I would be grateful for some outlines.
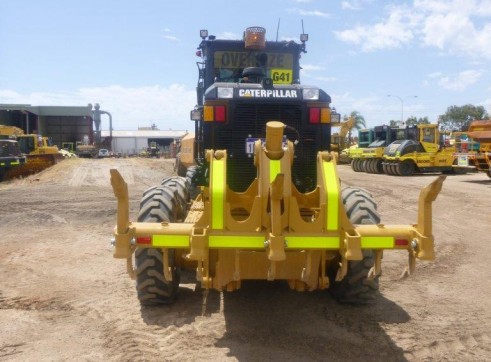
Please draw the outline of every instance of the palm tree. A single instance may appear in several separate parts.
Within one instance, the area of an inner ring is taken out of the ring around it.
[[[361,130],[359,129],[366,128],[366,125],[364,117],[357,111],[352,111],[349,116],[345,115],[343,118],[345,121],[351,118],[353,119],[353,123],[348,133],[348,146],[350,146],[352,141],[351,133],[352,129]]]

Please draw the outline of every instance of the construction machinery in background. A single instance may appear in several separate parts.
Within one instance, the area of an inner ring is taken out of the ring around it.
[[[375,138],[374,134],[374,130],[375,129],[372,128],[368,129],[362,129],[358,131],[358,148],[365,148],[369,146],[374,140]]]
[[[96,144],[92,143],[90,143],[88,135],[84,135],[82,141],[77,141],[75,147],[75,152],[78,157],[83,158],[95,158],[98,156],[98,152],[99,148]]]
[[[14,126],[0,126],[0,137],[7,137],[17,143],[12,149],[18,148],[25,161],[19,160],[19,163],[15,162],[10,164],[16,167],[9,167],[3,173],[3,179],[9,179],[19,177],[24,177],[41,171],[55,164],[64,158],[63,154],[61,153],[56,145],[52,145],[48,138],[37,134],[24,134],[23,130]]]
[[[18,142],[13,139],[4,138],[0,138],[0,182],[4,179],[6,174],[8,174],[13,169],[24,164],[26,161],[26,156],[21,153]]]
[[[467,147],[470,151],[466,155],[471,165],[475,167],[477,171],[486,173],[491,179],[491,161],[490,163],[491,155],[491,119],[486,120],[476,120],[471,122],[468,129],[467,134],[473,140],[479,142],[479,148]],[[462,153],[458,156],[462,157]]]
[[[150,142],[149,146],[147,149],[147,153],[148,157],[153,158],[160,158],[161,153],[159,148],[157,142],[151,141],[153,142]]]
[[[411,138],[396,140],[386,147],[383,156],[383,162],[382,164],[384,173],[391,175],[406,176],[410,176],[417,172],[421,173],[430,172],[441,172],[447,174],[455,173],[459,174],[468,172],[467,170],[458,166],[455,146],[445,144],[441,135],[437,124],[417,124],[416,134],[410,133]]]
[[[349,150],[349,156],[351,159],[351,164],[352,168],[355,172],[384,173],[382,165],[383,161],[385,147],[394,141],[409,138],[411,133],[415,133],[412,128],[407,127],[403,128],[383,125],[381,126],[377,126],[365,133],[364,134],[364,139],[372,140],[367,146],[361,146],[360,143],[358,148]]]
[[[243,280],[284,280],[295,290],[329,289],[334,297],[341,302],[360,303],[373,299],[377,291],[384,250],[405,250],[409,256],[408,273],[414,272],[416,259],[433,260],[435,256],[432,228],[432,204],[441,189],[445,176],[440,176],[420,193],[417,223],[393,226],[381,224],[375,201],[367,190],[350,187],[342,189],[337,171],[335,154],[330,152],[331,114],[331,97],[319,87],[301,85],[299,58],[305,51],[308,34],[301,34],[299,43],[292,41],[265,41],[265,28],[255,27],[246,29],[243,40],[221,40],[202,29],[199,48],[197,105],[190,115],[195,122],[195,138],[182,141],[181,155],[192,154],[196,165],[187,171],[200,177],[171,176],[144,192],[137,221],[130,221],[128,186],[117,169],[111,169],[111,182],[117,201],[117,224],[114,231],[114,257],[126,260],[128,274],[136,281],[138,298],[142,304],[170,304],[178,295],[181,270],[191,271],[203,288],[230,291],[240,288]],[[193,188],[199,191],[195,199],[188,196]]]
[[[349,163],[350,159],[347,153],[343,151],[352,145],[349,144],[350,140],[347,140],[347,136],[352,128],[354,127],[355,120],[352,116],[343,121],[339,121],[340,115],[334,112],[331,116],[331,129],[339,128],[338,132],[331,133],[331,151],[337,153],[338,163]]]
[[[196,140],[194,133],[187,133],[184,137],[177,141],[177,151],[175,165],[174,169],[176,173],[180,176],[186,177],[186,175],[189,169],[194,170],[196,165],[195,161],[195,157],[194,146]]]

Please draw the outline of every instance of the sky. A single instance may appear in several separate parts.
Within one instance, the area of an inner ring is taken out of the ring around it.
[[[243,2],[227,0],[190,1],[162,0],[83,0],[0,0],[0,104],[16,104],[78,106],[99,103],[102,109],[112,114],[114,130],[134,130],[154,124],[161,130],[193,130],[194,126],[188,115],[196,103],[196,87],[198,76],[196,49],[200,42],[199,31],[205,29],[220,39],[241,39],[244,29],[253,25],[266,28],[266,40],[298,40],[303,28],[308,35],[307,52],[301,59],[301,84],[318,86],[331,95],[333,105],[342,116],[357,110],[365,119],[367,128],[412,116],[419,118],[426,117],[434,124],[449,106],[471,104],[483,107],[491,114],[491,0],[424,0],[402,1],[362,0],[250,0]],[[103,115],[102,130],[108,130],[109,122]]]

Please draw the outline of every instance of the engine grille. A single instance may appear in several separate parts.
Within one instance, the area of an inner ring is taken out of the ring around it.
[[[295,131],[286,129],[285,133],[290,141],[299,140],[299,144],[295,148],[295,158],[292,171],[293,181],[301,191],[311,190],[316,182],[315,167],[316,151],[321,148],[318,128],[309,126],[302,122],[302,104],[282,104],[268,103],[266,104],[236,104],[229,112],[229,124],[224,127],[216,127],[214,134],[214,149],[221,148],[228,150],[227,176],[229,187],[238,192],[245,191],[256,176],[256,169],[253,163],[253,158],[246,155],[245,142],[247,137],[265,138],[266,122],[274,120],[280,121],[296,129],[300,135],[300,140]]]

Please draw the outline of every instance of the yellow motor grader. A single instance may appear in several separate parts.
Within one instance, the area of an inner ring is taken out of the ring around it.
[[[301,35],[301,45],[294,42],[265,42],[265,28],[247,28],[242,41],[219,40],[202,30],[199,52],[198,104],[190,114],[195,123],[195,140],[192,149],[196,162],[186,177],[172,176],[144,192],[137,221],[130,221],[128,187],[118,170],[111,169],[111,181],[117,201],[117,225],[114,231],[114,257],[126,260],[128,274],[135,279],[138,298],[142,304],[170,304],[178,295],[181,270],[192,270],[202,287],[225,291],[237,290],[247,280],[285,280],[295,291],[328,289],[337,300],[348,303],[363,303],[373,299],[377,292],[383,254],[385,250],[407,251],[409,261],[408,272],[413,272],[416,259],[433,260],[435,256],[432,229],[432,204],[441,189],[445,176],[440,176],[420,192],[417,223],[409,225],[383,225],[369,191],[352,187],[342,188],[336,166],[336,157],[330,149],[330,96],[319,88],[301,85],[299,81],[299,57],[305,50],[306,33]],[[199,190],[196,197],[190,198],[193,189]]]

